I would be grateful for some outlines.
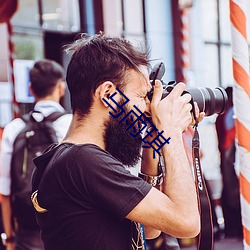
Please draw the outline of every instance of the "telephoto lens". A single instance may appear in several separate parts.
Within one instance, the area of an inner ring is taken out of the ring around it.
[[[208,88],[189,88],[188,87],[187,92],[191,94],[192,97],[194,102],[197,102],[200,112],[205,112],[205,115],[208,116],[215,114],[221,114],[225,112],[227,110],[228,98],[226,91],[222,88],[218,87],[214,89]]]
[[[187,93],[191,94],[192,98],[193,101],[196,102],[199,108],[200,112],[205,112],[205,115],[208,116],[215,114],[220,114],[224,113],[227,109],[228,105],[228,97],[226,92],[223,88],[219,87],[213,89],[206,87],[204,88],[187,88],[183,93],[183,94]],[[163,91],[162,98],[163,98],[169,94],[172,90],[176,84],[176,82],[172,81],[167,84],[164,83],[161,79],[163,76],[165,72],[165,67],[163,62],[156,64],[153,68],[150,74],[150,78],[152,86],[152,89],[148,95],[149,100],[151,101],[153,93],[154,85],[155,80],[157,79],[162,81],[163,85]]]

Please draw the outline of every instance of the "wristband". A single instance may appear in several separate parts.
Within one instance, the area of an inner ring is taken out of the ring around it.
[[[4,233],[1,233],[1,235],[2,243],[5,247],[7,243],[14,243],[15,241],[15,236],[13,235],[9,237],[6,237],[8,236]]]
[[[160,175],[156,176],[147,175],[142,173],[138,173],[140,174],[138,176],[147,182],[154,187],[154,186],[161,185],[163,182],[163,174],[161,173]]]
[[[162,157],[160,156],[158,164],[158,175],[156,176],[147,175],[143,173],[139,172],[138,176],[147,182],[151,185],[154,186],[158,186],[162,184],[164,179],[164,170],[165,170],[164,166],[162,162]]]

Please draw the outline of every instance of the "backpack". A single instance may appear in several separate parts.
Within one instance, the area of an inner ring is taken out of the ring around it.
[[[50,145],[58,142],[55,130],[52,125],[52,123],[66,113],[59,112],[55,112],[46,117],[45,118],[41,112],[33,111],[25,115],[21,118],[25,123],[25,127],[17,136],[14,142],[11,163],[11,192],[12,210],[13,216],[17,223],[19,228],[31,230],[35,230],[39,229],[38,225],[36,221],[35,212],[31,200],[31,196],[32,190],[31,181],[34,168],[33,158],[34,158],[42,154],[45,149]]]

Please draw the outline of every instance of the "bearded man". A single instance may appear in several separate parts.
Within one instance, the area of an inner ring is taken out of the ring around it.
[[[147,97],[152,88],[148,73],[149,65],[148,52],[143,52],[124,39],[116,37],[111,37],[101,34],[90,36],[85,34],[77,41],[67,48],[72,55],[67,71],[67,82],[70,93],[73,116],[72,123],[64,140],[59,144],[53,145],[41,156],[35,159],[37,170],[33,179],[33,202],[37,212],[37,218],[42,230],[42,238],[47,250],[89,249],[112,250],[144,249],[144,240],[158,237],[161,231],[178,238],[185,237],[194,237],[199,233],[200,223],[195,184],[183,144],[182,134],[192,122],[190,94],[181,95],[186,85],[178,83],[168,96],[162,99],[162,83],[156,79],[151,103]],[[164,183],[158,165],[159,156],[153,157],[153,147],[142,148],[142,146],[153,145],[153,135],[162,140],[166,139],[168,143],[163,143],[160,151],[167,167]],[[140,158],[142,163],[139,177],[131,174],[124,166],[135,166]],[[143,140],[142,131],[146,121],[150,126],[146,132],[147,139]],[[144,117],[134,127],[135,121],[138,116]]]

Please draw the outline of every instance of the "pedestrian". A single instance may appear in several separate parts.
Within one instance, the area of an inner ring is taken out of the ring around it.
[[[239,173],[239,165],[237,161],[236,153],[235,138],[235,119],[233,101],[233,87],[229,86],[225,90],[228,96],[228,109],[222,116],[218,116],[216,123],[216,127],[218,136],[219,144],[219,148],[221,156],[221,168],[223,184],[222,195],[221,199],[222,201],[222,205],[225,221],[225,237],[235,237],[242,238],[243,235],[242,224],[240,200]]]
[[[60,98],[64,96],[65,91],[64,72],[63,67],[54,61],[45,59],[36,62],[29,72],[30,80],[30,90],[35,98],[35,104],[34,109],[30,114],[23,117],[15,119],[5,126],[2,139],[0,168],[1,172],[0,181],[0,192],[2,196],[2,215],[4,230],[3,239],[6,245],[6,250],[43,250],[44,246],[40,234],[40,228],[36,222],[34,210],[30,199],[31,191],[31,175],[34,168],[32,160],[33,156],[41,153],[33,150],[38,148],[42,152],[45,146],[45,142],[40,139],[43,134],[47,138],[48,136],[47,125],[51,124],[51,134],[53,131],[58,140],[62,140],[66,133],[70,123],[72,115],[66,114],[64,108],[59,104]],[[31,138],[38,138],[37,144],[28,144],[28,142],[33,142]]]
[[[148,70],[149,64],[148,53],[138,49],[125,39],[107,36],[102,33],[92,36],[83,34],[81,38],[68,47],[67,51],[72,55],[68,66],[66,79],[69,88],[73,115],[72,123],[64,140],[59,144],[53,144],[42,156],[35,158],[36,172],[33,179],[33,193],[32,197],[46,250],[91,249],[113,250],[144,249],[145,238],[150,239],[158,237],[162,231],[175,237],[194,237],[199,233],[200,223],[195,184],[183,144],[182,134],[192,122],[190,94],[181,95],[185,87],[183,83],[178,83],[168,96],[162,100],[162,83],[156,79],[152,101],[147,98],[152,87],[149,78]],[[167,169],[164,183],[162,179],[163,175],[158,163],[159,155],[153,156],[154,150],[152,146],[154,141],[149,138],[158,138],[165,142],[160,149]],[[138,177],[131,174],[124,166],[134,166],[140,158],[143,145],[141,172]],[[147,140],[141,137],[140,130],[144,125],[144,119],[151,126],[146,133]],[[133,126],[133,119],[143,117],[136,126]]]

